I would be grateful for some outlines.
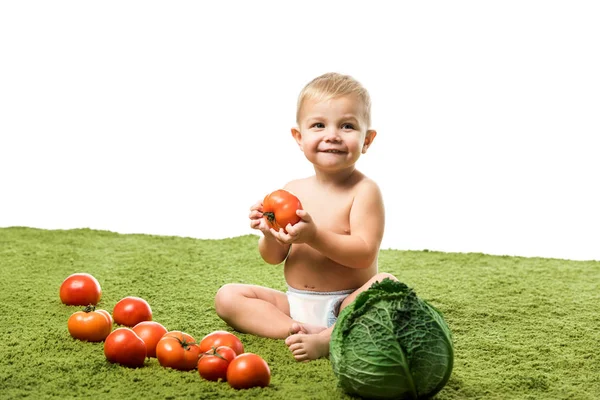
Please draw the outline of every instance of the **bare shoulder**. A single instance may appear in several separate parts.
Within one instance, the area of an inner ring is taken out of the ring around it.
[[[287,183],[284,187],[284,189],[289,191],[293,193],[303,192],[308,186],[310,186],[314,179],[314,177],[305,177],[307,178],[302,178],[293,180]]]
[[[362,237],[365,241],[373,246],[372,249],[378,249],[382,239],[385,225],[385,208],[383,202],[382,194],[378,184],[373,180],[363,175],[356,183],[353,191],[354,193],[349,219],[352,233]]]
[[[369,197],[376,199],[381,199],[382,195],[379,185],[375,181],[361,173],[355,184],[355,197],[359,196],[362,197],[364,196]]]

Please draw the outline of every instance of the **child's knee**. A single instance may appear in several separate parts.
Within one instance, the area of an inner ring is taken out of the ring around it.
[[[218,290],[215,296],[215,309],[219,317],[223,318],[228,316],[235,306],[235,298],[238,291],[235,284],[225,284]]]
[[[374,280],[380,282],[384,280],[386,278],[396,281],[398,280],[396,277],[391,274],[387,273],[378,273],[374,278]]]

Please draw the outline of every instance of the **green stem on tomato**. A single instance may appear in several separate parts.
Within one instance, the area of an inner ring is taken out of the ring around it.
[[[274,212],[264,212],[263,214],[267,219],[268,221],[272,223],[275,219],[275,215]]]

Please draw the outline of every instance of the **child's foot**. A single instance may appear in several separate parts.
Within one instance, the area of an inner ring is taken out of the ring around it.
[[[294,357],[298,361],[305,361],[314,360],[319,358],[328,356],[329,350],[330,335],[318,334],[319,333],[311,334],[297,333],[286,338],[285,342],[288,346]]]
[[[326,329],[325,327],[307,324],[301,324],[294,322],[291,327],[290,330],[290,335],[299,334],[316,334]]]

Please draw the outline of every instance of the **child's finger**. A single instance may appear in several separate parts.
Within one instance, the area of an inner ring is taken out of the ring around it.
[[[296,215],[302,219],[302,221],[307,222],[311,222],[312,220],[311,216],[310,215],[306,210],[300,209],[301,210],[296,210]]]
[[[294,242],[296,238],[296,234],[292,231],[293,232],[287,231],[287,232],[282,229],[281,235],[282,233],[282,238],[285,240],[286,244],[290,244]]]
[[[298,235],[299,226],[295,225],[288,224],[285,229],[286,230],[289,237],[293,239],[294,238]]]
[[[249,218],[254,219],[258,219],[262,218],[263,214],[262,212],[256,210],[252,210],[249,215]]]
[[[271,229],[271,230],[273,234],[280,242],[285,244],[286,242],[285,234],[283,230],[283,229],[280,228],[279,231],[272,228]]]

